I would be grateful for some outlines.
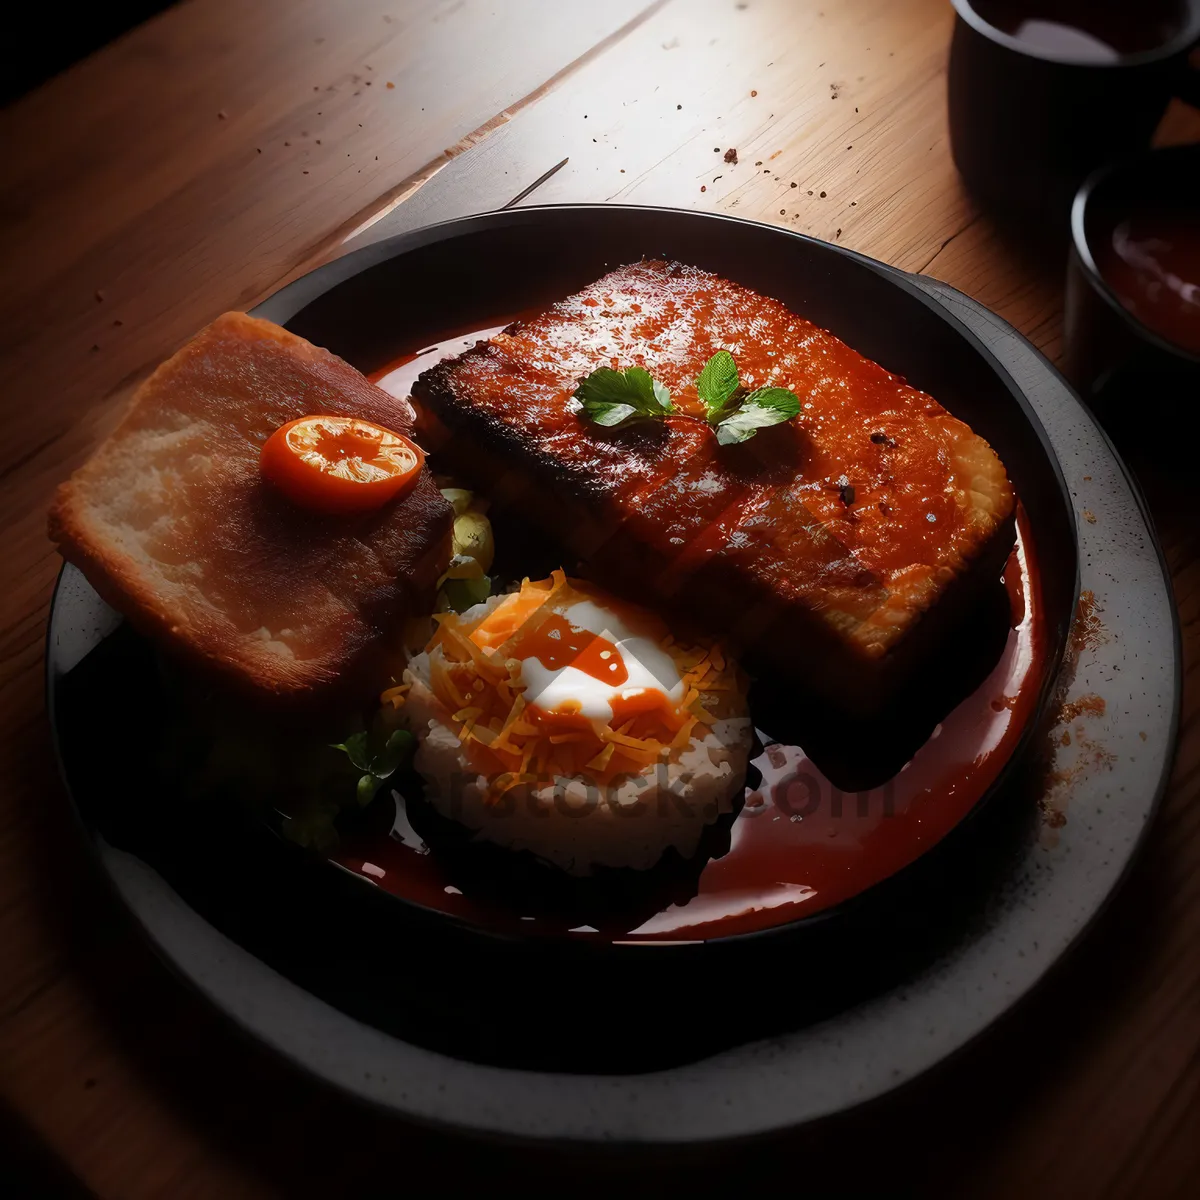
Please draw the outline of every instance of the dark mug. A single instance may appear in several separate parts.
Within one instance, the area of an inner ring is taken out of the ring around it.
[[[1152,150],[1095,171],[1079,191],[1072,208],[1064,320],[1064,370],[1071,382],[1114,433],[1135,436],[1139,427],[1154,431],[1161,444],[1162,417],[1192,419],[1200,391],[1200,148],[1200,144]]]
[[[1072,200],[1083,179],[1104,162],[1146,148],[1173,95],[1200,104],[1200,73],[1188,65],[1189,50],[1200,38],[1200,0],[953,0],[956,16],[948,70],[950,144],[955,163],[970,191],[995,215],[1044,232],[1052,239],[1065,237]]]

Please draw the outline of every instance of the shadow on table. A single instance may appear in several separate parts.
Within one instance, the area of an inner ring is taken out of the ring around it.
[[[9,1200],[34,1200],[85,1200],[93,1194],[78,1182],[35,1133],[8,1105],[0,1103],[0,1193]]]

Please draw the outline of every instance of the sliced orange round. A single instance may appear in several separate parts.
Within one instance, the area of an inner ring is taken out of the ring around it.
[[[423,450],[403,435],[361,419],[317,414],[292,421],[276,430],[263,446],[259,466],[265,478],[298,505],[329,514],[355,513],[375,509],[403,494],[415,484],[424,461]]]

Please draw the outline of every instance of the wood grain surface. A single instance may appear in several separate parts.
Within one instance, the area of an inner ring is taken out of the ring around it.
[[[0,606],[0,1061],[1,1147],[52,1195],[78,1185],[103,1196],[242,1197],[402,1193],[430,1178],[443,1190],[513,1185],[592,1192],[681,1190],[710,1184],[992,1196],[1186,1196],[1200,1177],[1194,1134],[1200,1078],[1200,750],[1196,695],[1200,642],[1200,543],[1194,487],[1146,448],[1128,447],[1151,500],[1172,571],[1184,629],[1186,705],[1174,781],[1145,853],[1118,898],[1075,955],[981,1043],[900,1094],[815,1129],[746,1146],[633,1159],[505,1148],[405,1126],[334,1097],[233,1032],[156,961],[88,868],[55,776],[42,700],[42,637],[57,560],[44,534],[50,491],[111,427],[132,384],[214,314],[252,303],[346,244],[384,235],[400,217],[434,220],[503,203],[565,156],[571,161],[526,202],[619,201],[683,206],[778,222],[946,281],[990,305],[1054,358],[1060,350],[1062,260],[1008,239],[965,196],[948,155],[944,70],[952,15],[944,0],[686,0],[593,4],[578,0],[374,2],[194,0],[177,6],[0,114],[0,307],[6,434],[0,453],[0,514],[8,534]],[[1170,141],[1200,137],[1196,114],[1172,108],[1159,136]]]

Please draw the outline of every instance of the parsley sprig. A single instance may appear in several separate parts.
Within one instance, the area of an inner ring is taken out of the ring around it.
[[[666,387],[652,378],[648,371],[635,365],[621,372],[604,366],[580,381],[574,395],[589,418],[597,424],[606,427],[614,427],[630,419],[661,418],[675,410],[670,394]]]
[[[785,388],[770,386],[749,390],[741,384],[735,359],[727,350],[720,350],[709,359],[696,380],[697,395],[705,407],[707,421],[715,428],[719,444],[728,445],[748,441],[762,428],[788,421],[800,413],[801,404],[796,394]],[[675,410],[669,391],[642,367],[634,366],[621,371],[606,367],[599,368],[581,380],[574,394],[586,416],[601,427],[616,427],[628,421],[662,418]]]
[[[743,442],[755,436],[758,429],[785,422],[795,417],[802,410],[799,398],[790,390],[775,386],[761,387],[750,391],[741,385],[737,367],[732,355],[727,350],[719,350],[709,359],[696,381],[697,394],[704,405],[709,423],[715,427],[719,444],[726,445]]]

